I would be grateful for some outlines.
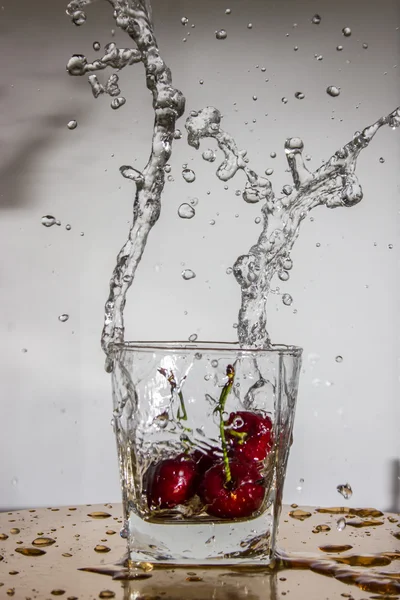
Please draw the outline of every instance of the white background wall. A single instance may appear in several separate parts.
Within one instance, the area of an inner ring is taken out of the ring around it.
[[[85,79],[68,77],[64,66],[72,53],[84,52],[93,60],[92,42],[116,40],[121,47],[130,43],[120,31],[112,38],[112,8],[104,1],[89,7],[87,25],[77,29],[64,13],[65,0],[3,0],[0,12],[2,71],[0,129],[0,237],[2,246],[1,293],[1,508],[111,501],[119,500],[117,465],[112,432],[110,384],[99,345],[103,307],[117,251],[127,237],[134,187],[117,172],[121,164],[143,167],[149,152],[152,111],[140,64],[120,74],[126,106],[113,112],[106,97],[95,100]],[[274,341],[300,345],[305,349],[295,433],[285,493],[286,501],[306,504],[342,504],[335,486],[348,480],[354,489],[352,504],[399,509],[399,474],[393,467],[400,458],[399,359],[399,132],[383,129],[359,159],[358,174],[364,190],[364,201],[352,209],[319,209],[305,223],[293,253],[294,265],[290,281],[278,285],[295,298],[292,307],[285,307],[277,295],[270,301],[270,330]],[[185,92],[188,110],[214,104],[224,113],[224,127],[235,136],[240,147],[248,149],[251,164],[258,172],[272,166],[276,193],[290,180],[282,146],[287,136],[302,136],[313,169],[350,139],[354,132],[394,109],[399,103],[399,6],[396,0],[317,2],[313,0],[184,2],[153,0],[158,42],[173,72],[175,85]],[[196,332],[200,339],[234,340],[240,293],[235,280],[224,272],[255,241],[260,227],[253,222],[261,207],[247,205],[233,193],[245,183],[239,174],[226,191],[214,175],[217,163],[209,165],[182,139],[175,143],[171,164],[175,181],[166,185],[161,218],[152,235],[127,305],[127,339],[184,339]],[[200,199],[192,221],[179,220],[176,208],[193,195]],[[187,161],[198,176],[190,186],[181,179],[181,165]],[[62,227],[43,228],[40,217],[49,213],[62,221]],[[186,282],[181,279],[182,263],[196,272],[196,279]],[[332,99],[324,92],[329,85],[341,86],[341,96]],[[225,27],[229,38],[217,42],[213,31]],[[180,17],[187,16],[196,28],[182,28]],[[309,22],[317,11],[323,17],[319,27]],[[65,125],[71,119],[78,120],[77,130],[69,131]],[[344,39],[341,29],[350,25],[353,35]],[[71,316],[64,324],[57,319],[62,312]],[[295,100],[295,91],[303,91],[305,100]]]

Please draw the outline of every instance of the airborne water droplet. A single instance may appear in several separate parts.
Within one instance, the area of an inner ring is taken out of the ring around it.
[[[50,227],[56,224],[59,225],[59,223],[54,216],[50,215],[46,215],[41,218],[41,224],[46,227]]]
[[[73,130],[76,129],[77,125],[78,124],[76,120],[71,120],[67,123],[67,127],[69,130]]]
[[[93,48],[95,51],[99,51],[101,47],[100,43],[97,41],[96,40],[93,44]]]
[[[344,530],[346,526],[346,522],[344,518],[343,517],[339,519],[338,518],[337,525],[337,529],[338,531],[342,531]]]
[[[281,102],[285,104],[289,101],[288,100],[286,97],[282,97],[281,101],[283,101]]]
[[[341,51],[343,50],[343,46],[342,45],[338,45],[336,48],[337,51]]]
[[[191,342],[195,342],[197,340],[198,336],[196,333],[194,333],[190,335],[188,339]]]
[[[291,270],[293,266],[293,262],[291,258],[289,257],[287,257],[282,261],[282,265],[285,270]]]
[[[284,294],[282,297],[282,301],[284,305],[289,306],[292,304],[293,300],[292,296],[289,294]]]
[[[143,175],[137,170],[131,166],[127,165],[124,165],[119,168],[120,173],[123,177],[131,180],[137,183],[142,182],[143,180]]]
[[[248,23],[247,27],[248,29],[252,29],[253,28],[253,24],[252,23]]]
[[[111,101],[111,108],[115,110],[116,110],[121,107],[126,103],[126,100],[123,96],[115,98]]]
[[[196,176],[193,170],[189,169],[184,169],[182,172],[182,176],[186,182],[191,183],[195,181],[196,177]]]
[[[368,44],[367,43],[363,43],[362,45],[363,49],[368,49]]]
[[[71,225],[69,224],[68,223],[65,227],[66,230],[69,231],[71,230]]]
[[[352,31],[350,27],[344,27],[342,30],[342,34],[346,37],[352,36],[351,35]]]
[[[382,157],[381,158],[380,156],[379,161],[382,165],[385,161],[386,160]]]
[[[288,196],[292,193],[293,189],[292,186],[288,185],[285,185],[282,190],[283,193],[287,196]]]
[[[217,31],[215,35],[217,40],[223,40],[227,38],[227,34],[226,30],[222,29],[218,31]]]
[[[268,176],[272,175],[274,171],[272,168],[269,168],[265,170],[265,174]]]
[[[79,10],[78,10],[73,13],[72,18],[73,23],[77,26],[79,26],[83,25],[86,21],[86,15],[83,11]]]
[[[321,16],[319,14],[315,14],[312,18],[312,23],[315,24],[319,25],[320,24],[322,19],[321,20]]]
[[[337,490],[346,500],[350,499],[353,493],[352,489],[349,483],[345,483],[347,484],[341,484],[337,486]]]
[[[194,217],[195,215],[195,210],[190,204],[184,203],[179,206],[178,211],[178,215],[183,219],[190,219]]]
[[[280,270],[278,274],[279,279],[283,281],[287,281],[289,279],[290,275],[287,271],[283,270]]]
[[[277,155],[276,152],[271,152],[270,155],[271,158],[276,158]]]
[[[337,363],[341,363],[343,361],[343,357],[341,355],[337,355],[335,358],[335,360]]]
[[[296,92],[295,94],[295,98],[300,100],[305,98],[305,97],[304,93],[300,92]]]
[[[64,322],[68,321],[69,317],[69,315],[64,313],[64,314],[59,315],[58,319],[60,322]]]
[[[326,88],[326,93],[332,97],[336,97],[340,95],[340,88],[339,88],[335,86],[330,86]]]
[[[186,17],[182,17],[181,19],[181,23],[183,26],[187,25],[188,21],[188,18]]]
[[[210,162],[214,162],[216,158],[216,153],[211,149],[207,149],[209,150],[205,150],[202,154],[202,158],[206,161]]]
[[[181,275],[184,280],[188,280],[192,279],[196,277],[196,274],[190,269],[184,269],[186,270],[182,271]]]
[[[261,223],[261,219],[260,217],[256,217],[254,221],[257,225],[258,224]]]

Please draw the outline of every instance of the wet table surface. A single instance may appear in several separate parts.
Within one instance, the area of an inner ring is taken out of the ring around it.
[[[130,580],[117,579],[127,573],[116,567],[125,553],[125,541],[118,536],[121,525],[121,504],[107,504],[24,510],[0,514],[0,598],[33,599],[52,599],[59,596],[67,600],[107,598],[126,600],[250,600],[263,599],[312,600],[339,599],[400,598],[400,515],[375,511],[363,512],[353,508],[332,509],[322,512],[315,508],[285,506],[282,513],[278,546],[281,550],[277,569],[247,570],[190,568],[161,569],[133,570]],[[102,574],[89,571],[82,568],[103,570]]]

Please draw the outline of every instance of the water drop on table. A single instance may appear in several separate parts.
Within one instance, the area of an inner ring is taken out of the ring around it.
[[[217,40],[223,40],[227,38],[227,34],[226,30],[222,29],[220,30],[218,30],[215,35]]]
[[[292,296],[289,294],[284,294],[282,297],[282,301],[284,305],[289,306],[292,304],[293,300]]]
[[[339,519],[338,518],[337,524],[336,526],[338,531],[342,531],[344,530],[346,526],[346,522],[344,518],[343,517]]]
[[[188,280],[192,279],[196,277],[196,274],[191,269],[187,269],[183,271],[182,271],[181,275],[184,280]]]
[[[196,177],[194,171],[190,169],[184,169],[182,172],[182,176],[186,182],[191,183],[195,181]]]
[[[312,23],[318,25],[321,23],[321,16],[319,14],[315,14],[312,18]]]
[[[178,214],[180,218],[185,219],[190,219],[194,217],[195,215],[195,210],[191,205],[187,203],[184,203],[179,206],[178,210]]]
[[[207,149],[209,150],[205,150],[202,154],[202,158],[206,161],[210,162],[214,162],[216,158],[216,153],[211,149]]]
[[[341,355],[337,355],[335,358],[335,360],[337,363],[341,363],[343,361],[343,357]]]
[[[51,215],[46,215],[41,218],[41,224],[46,227],[50,227],[56,224],[58,225],[58,223],[55,217]]]
[[[69,130],[73,130],[76,129],[77,125],[78,124],[76,120],[71,120],[67,123],[67,127]]]
[[[65,313],[64,313],[60,315],[59,315],[58,319],[60,322],[64,322],[68,321],[69,317],[69,315]]]
[[[339,88],[335,86],[328,86],[326,90],[326,93],[332,97],[336,97],[340,95],[340,88]]]
[[[341,484],[337,486],[337,491],[347,500],[351,498],[353,493],[352,489],[349,483],[345,483],[347,484]]]
[[[123,96],[115,98],[111,101],[111,108],[114,110],[116,110],[123,106],[126,102],[126,100]]]
[[[352,31],[350,27],[344,27],[342,30],[342,34],[346,37],[352,36],[351,35]]]
[[[195,334],[191,334],[188,339],[191,342],[195,342],[197,340],[198,336],[198,335],[194,333]]]
[[[101,47],[100,43],[97,41],[96,40],[93,44],[93,48],[95,51],[99,51]]]
[[[301,92],[296,92],[295,94],[295,98],[300,100],[305,98],[305,94]]]

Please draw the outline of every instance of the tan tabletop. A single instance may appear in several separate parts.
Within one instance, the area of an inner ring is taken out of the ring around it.
[[[297,509],[283,507],[278,547],[283,549],[277,570],[243,570],[190,568],[134,570],[130,573],[131,580],[126,580],[127,571],[118,565],[125,554],[125,541],[118,536],[121,525],[121,505],[108,504],[18,511],[0,514],[0,598],[14,597],[19,600],[64,598],[84,600],[102,598],[113,598],[127,600],[254,600],[258,599],[313,600],[385,598],[400,598],[400,515],[374,512],[370,515],[346,507],[340,515],[331,509],[326,513],[301,507],[307,514],[292,512]],[[319,550],[329,545],[352,546],[348,549],[334,548],[330,552]],[[345,518],[346,526],[341,532],[337,528],[337,520]],[[103,574],[80,570],[83,568],[99,569]]]

